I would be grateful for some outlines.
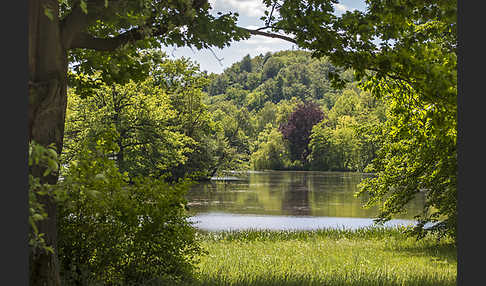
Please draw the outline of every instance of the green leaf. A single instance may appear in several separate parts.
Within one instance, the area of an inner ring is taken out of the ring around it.
[[[32,215],[33,220],[36,221],[43,220],[44,218],[41,214],[35,213],[37,214]]]
[[[100,173],[98,174],[96,174],[94,178],[99,180],[103,180],[106,181],[106,176],[104,174]]]
[[[101,193],[100,192],[95,190],[89,189],[91,190],[87,190],[87,194],[90,196],[96,197],[97,196]]]
[[[88,13],[87,8],[87,3],[83,0],[81,0],[80,3],[80,7],[85,14],[87,14]]]
[[[33,217],[29,217],[29,222],[32,228],[33,232],[37,234],[38,233],[38,229],[35,223],[35,219],[34,221]]]
[[[53,158],[57,158],[57,156],[58,156],[56,151],[53,149],[49,148],[47,149],[48,155],[49,155]]]
[[[46,7],[44,10],[44,13],[51,21],[55,19],[54,18],[53,11],[51,9]]]
[[[52,247],[48,246],[44,247],[44,248],[46,251],[52,253],[50,254],[54,254],[54,249]]]
[[[43,175],[44,177],[50,174],[51,170],[48,168],[44,171]]]

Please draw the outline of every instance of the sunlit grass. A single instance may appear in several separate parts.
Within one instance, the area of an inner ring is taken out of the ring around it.
[[[377,285],[455,285],[457,260],[456,249],[453,243],[448,240],[438,242],[434,237],[427,237],[420,241],[405,236],[396,229],[369,228],[354,231],[348,230],[290,231],[251,231],[208,233],[199,232],[199,237],[208,253],[200,259],[198,279],[190,285],[362,285],[366,286]]]

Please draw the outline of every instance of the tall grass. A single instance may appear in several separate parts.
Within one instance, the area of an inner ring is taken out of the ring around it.
[[[369,228],[356,230],[335,230],[331,229],[312,231],[244,231],[211,233],[202,231],[198,234],[203,246],[207,251],[207,255],[200,257],[198,278],[187,285],[253,285],[257,286],[284,285],[359,285],[367,286],[382,285],[415,285],[420,286],[455,285],[457,260],[455,244],[449,240],[437,241],[435,237],[430,236],[418,241],[402,234],[399,229]]]

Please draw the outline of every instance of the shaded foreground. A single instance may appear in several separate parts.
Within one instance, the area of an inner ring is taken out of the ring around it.
[[[456,247],[452,241],[448,240],[437,241],[434,237],[427,237],[420,241],[407,237],[397,229],[368,228],[356,230],[281,231],[249,231],[212,233],[202,232],[198,234],[204,248],[209,252],[201,258],[197,280],[183,284],[186,285],[362,285],[366,286],[377,285],[456,285],[457,265]]]

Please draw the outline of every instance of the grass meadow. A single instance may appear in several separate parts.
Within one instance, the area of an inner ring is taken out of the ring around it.
[[[412,237],[407,237],[397,229],[369,228],[357,230],[282,231],[260,231],[256,230],[214,233],[200,232],[198,236],[207,254],[200,257],[199,269],[196,279],[183,285],[230,285],[234,286],[247,285],[263,286],[278,285],[361,285],[365,286],[386,285],[408,285],[427,286],[456,285],[457,265],[456,248],[452,240],[438,240],[434,237],[430,236],[418,241]]]

